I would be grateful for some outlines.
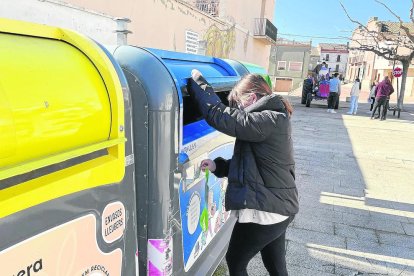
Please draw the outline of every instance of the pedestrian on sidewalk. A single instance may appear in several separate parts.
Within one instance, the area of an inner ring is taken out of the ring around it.
[[[247,275],[247,264],[260,251],[264,264],[270,275],[287,276],[285,242],[285,233],[288,226],[298,211],[298,193],[295,182],[293,150],[290,119],[292,112],[292,106],[280,95],[273,94],[269,87],[261,76],[256,74],[247,75],[233,88],[228,98],[230,107],[225,106],[198,70],[193,70],[189,91],[191,96],[197,104],[201,113],[209,125],[226,134],[236,138],[234,151],[232,159],[226,160],[220,157],[213,160],[208,159],[201,162],[202,170],[208,169],[218,177],[228,177],[228,184],[225,199],[226,210],[233,210],[238,219],[234,227],[226,256],[229,272],[231,276]]]
[[[376,90],[378,83],[378,81],[374,81],[371,86],[370,94],[369,95],[368,100],[369,100],[371,104],[370,108],[370,112],[369,112],[367,113],[371,113],[371,112],[373,109],[373,108],[375,101],[376,94]]]
[[[354,83],[351,89],[350,93],[351,99],[350,108],[347,114],[353,115],[357,114],[358,104],[359,95],[361,87],[361,83],[359,78],[356,78]]]
[[[394,90],[388,76],[385,76],[383,81],[379,83],[376,89],[376,102],[374,106],[374,108],[372,112],[371,119],[376,119],[380,118],[381,121],[385,120],[386,115],[387,101],[392,93],[394,92]],[[374,117],[375,113],[378,108],[379,110],[380,116],[376,117]]]
[[[328,98],[328,108],[327,112],[330,113],[336,113],[334,109],[336,105],[339,100],[339,98],[341,91],[341,86],[340,82],[338,78],[338,73],[334,73],[333,78],[329,80],[329,90],[330,90]]]

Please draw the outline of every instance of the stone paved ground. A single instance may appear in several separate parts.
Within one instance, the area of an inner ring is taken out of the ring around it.
[[[300,196],[300,211],[289,228],[287,234],[287,256],[288,268],[291,276],[366,275],[414,275],[414,105],[407,105],[407,110],[413,112],[403,112],[400,120],[390,116],[383,122],[369,119],[368,104],[361,104],[359,114],[355,116],[346,115],[348,104],[342,101],[338,114],[326,114],[326,102],[313,103],[309,109],[299,103],[299,98],[290,96],[295,106],[295,113],[292,120],[296,163],[297,183]],[[249,275],[268,275],[260,260],[260,253],[249,263]],[[226,265],[224,260],[214,275],[227,275]]]

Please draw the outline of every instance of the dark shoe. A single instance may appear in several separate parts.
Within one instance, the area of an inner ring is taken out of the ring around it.
[[[379,119],[381,117],[377,116],[375,117],[373,118],[375,119]]]

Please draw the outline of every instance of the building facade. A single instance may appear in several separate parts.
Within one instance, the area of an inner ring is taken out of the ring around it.
[[[125,17],[130,19],[129,29],[132,33],[128,35],[128,44],[182,52],[208,55],[218,57],[235,59],[256,64],[268,68],[271,44],[276,40],[276,27],[272,24],[273,20],[275,0],[248,1],[241,6],[239,0],[141,0],[137,1],[125,0],[112,1],[106,0],[65,0],[70,4],[103,13],[113,17]]]
[[[352,81],[357,77],[362,80],[363,89],[369,89],[373,81],[381,81],[386,75],[392,78],[394,88],[397,88],[397,79],[392,77],[392,73],[393,67],[402,67],[401,63],[397,61],[391,61],[379,56],[372,52],[355,49],[359,46],[358,40],[365,39],[365,43],[369,43],[361,32],[360,28],[356,28],[353,33],[352,38],[349,45],[351,49],[348,61],[348,66],[346,78],[347,79]],[[393,34],[398,33],[400,29],[400,22],[379,21],[377,17],[372,17],[366,25],[368,30],[380,33],[386,38]],[[414,100],[414,65],[412,61],[408,71],[405,92],[405,99],[409,99]],[[391,49],[393,46],[391,41],[383,40],[380,46]],[[414,24],[407,24],[407,27],[409,27],[410,31],[414,32]],[[406,54],[404,49],[398,49],[398,54]],[[393,99],[396,100],[396,93],[393,93]],[[404,33],[401,30],[401,35]]]
[[[321,57],[318,47],[312,47],[311,51],[309,64],[308,69],[309,73],[311,73],[318,64],[321,63],[320,60],[320,55]]]
[[[344,76],[346,72],[349,53],[347,45],[341,44],[323,43],[318,44],[318,50],[320,54],[320,62],[326,62],[331,73],[338,73]]]
[[[20,20],[49,25],[75,30],[88,36],[95,40],[105,44],[117,44],[117,24],[115,17],[92,10],[78,7],[57,1],[21,0],[17,1],[13,0],[0,0],[0,17],[17,20]]]
[[[279,38],[278,38],[275,46],[272,47],[271,56],[271,61],[269,69],[269,74],[272,76],[274,85],[273,90],[277,92],[288,92],[298,87],[306,77],[308,73],[309,63],[311,51],[311,42],[300,42]]]

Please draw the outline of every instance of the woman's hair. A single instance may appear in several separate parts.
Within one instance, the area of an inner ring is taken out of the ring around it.
[[[286,98],[282,97],[281,96],[281,100],[286,110],[286,112],[289,118],[290,118],[293,113],[293,108],[289,101]]]
[[[234,107],[239,106],[247,100],[251,94],[255,94],[259,100],[261,98],[264,96],[273,94],[269,86],[262,76],[258,74],[248,74],[243,77],[235,86],[230,93],[228,97],[229,104]]]
[[[238,107],[248,99],[251,94],[255,94],[258,100],[263,97],[268,95],[272,95],[272,92],[269,86],[262,76],[258,74],[248,74],[243,77],[235,86],[230,93],[228,97],[229,105],[232,107]],[[280,96],[280,99],[284,106],[289,117],[292,115],[293,111],[292,105],[284,98]]]

